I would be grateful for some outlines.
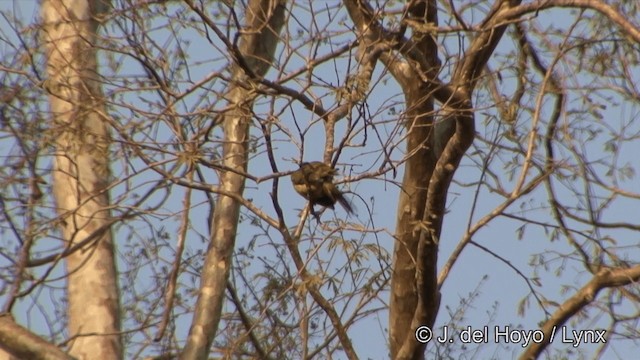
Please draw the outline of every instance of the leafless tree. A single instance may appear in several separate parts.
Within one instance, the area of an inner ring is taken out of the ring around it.
[[[364,357],[372,343],[392,359],[459,358],[486,348],[518,354],[522,359],[570,356],[576,351],[599,358],[640,339],[640,254],[638,233],[635,141],[640,135],[640,21],[637,2],[581,0],[409,1],[160,1],[46,0],[41,3],[41,18],[31,19],[20,6],[2,10],[0,88],[1,208],[0,290],[4,316],[0,317],[0,347],[8,357],[33,358],[282,359]],[[544,339],[525,344],[472,344],[416,340],[416,329],[448,326],[453,340],[477,313],[496,313],[492,300]],[[294,191],[288,178],[303,161],[321,161],[338,170],[335,181],[357,210],[355,215],[316,207],[316,217],[306,200]],[[576,348],[552,339],[560,329],[598,331],[589,348]],[[458,305],[458,293],[469,293]]]

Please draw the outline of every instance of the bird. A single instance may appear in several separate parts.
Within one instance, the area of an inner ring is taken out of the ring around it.
[[[311,203],[312,214],[317,217],[313,209],[313,205],[318,204],[333,209],[337,201],[349,214],[354,213],[353,207],[350,203],[344,196],[343,192],[340,191],[333,182],[333,178],[337,170],[322,162],[317,161],[311,162],[304,162],[300,164],[300,168],[291,174],[291,180],[296,191]]]

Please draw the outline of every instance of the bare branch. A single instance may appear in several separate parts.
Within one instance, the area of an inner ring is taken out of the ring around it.
[[[68,355],[57,347],[26,329],[15,322],[10,315],[4,314],[0,316],[0,348],[1,348],[17,358],[22,359],[45,360],[71,360],[75,357]]]
[[[636,266],[631,268],[622,268],[618,269],[604,268],[599,271],[594,277],[570,298],[566,300],[550,318],[543,324],[541,328],[547,341],[541,342],[532,342],[526,350],[519,358],[523,360],[536,359],[553,340],[552,335],[556,333],[557,328],[565,323],[570,318],[596,300],[598,293],[603,289],[615,287],[621,287],[636,283],[640,280],[640,266]]]

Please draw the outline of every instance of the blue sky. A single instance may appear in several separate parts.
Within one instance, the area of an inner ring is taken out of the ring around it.
[[[570,288],[562,297],[558,295],[568,283],[578,287],[589,279],[577,262],[562,259],[572,251],[564,239],[549,242],[549,234],[539,227],[528,225],[520,239],[518,230],[522,224],[502,216],[493,220],[473,237],[474,241],[507,260],[509,264],[497,260],[490,253],[471,245],[465,249],[442,289],[442,305],[434,332],[440,333],[464,300],[474,297],[462,318],[456,318],[456,325],[476,329],[510,326],[534,331],[545,316],[532,299],[523,316],[518,313],[519,304],[530,291],[513,266],[530,278],[538,277],[543,286],[539,291],[553,301],[559,301],[574,293]],[[490,212],[504,200],[482,186],[476,199],[476,184],[483,176],[475,164],[487,159],[489,148],[477,141],[461,165],[448,196],[448,212],[440,241],[440,267],[445,262],[468,227]],[[356,233],[349,233],[352,239],[365,243],[378,244],[391,254],[398,188],[392,182],[402,180],[401,166],[397,178],[367,179],[350,183],[343,187],[359,195],[351,197],[358,210],[358,222],[368,223],[366,208],[371,208],[374,222],[370,227],[384,230],[376,237],[358,238]],[[295,130],[297,125],[310,128],[304,139],[304,156],[299,152],[302,141],[294,130],[294,141],[282,132],[274,133],[279,171],[294,170],[296,160],[319,160],[322,154],[324,129],[317,117],[295,103],[289,108],[283,105],[288,99],[284,98],[272,103],[265,101],[256,108],[256,113],[269,113],[271,108],[282,109],[279,118],[288,129]],[[585,131],[573,133],[582,140],[588,131],[607,134],[623,128],[626,134],[638,134],[638,106],[617,97],[605,98],[593,92],[593,101],[604,104],[602,122],[585,121]],[[400,90],[379,64],[374,78],[383,80],[375,85],[367,99],[367,106],[381,133],[394,130],[393,122],[403,110]],[[360,321],[349,330],[360,358],[387,359],[387,314],[381,311],[375,316]],[[224,67],[225,61],[214,49],[219,43],[211,43],[197,36],[195,31],[182,29],[182,49],[188,49],[191,63],[189,75],[194,82]],[[366,147],[347,147],[338,161],[340,172],[354,176],[379,166],[373,134],[369,133]],[[477,131],[482,138],[497,139],[506,146],[514,146],[504,139],[505,125],[496,120],[495,109],[486,95],[475,97]],[[540,187],[509,208],[511,213],[542,221],[550,221],[545,188]],[[470,344],[465,349],[457,348],[460,358],[503,358],[517,355],[523,349],[518,344],[490,343],[478,346]],[[299,210],[305,205],[303,198],[293,195],[288,178],[282,178],[278,195],[289,224],[295,225]],[[602,220],[637,221],[636,205],[632,200],[618,199],[613,202]],[[271,216],[275,215],[270,201],[271,181],[258,184],[248,182],[246,195]],[[316,75],[331,86],[343,84],[349,67],[345,61],[323,65]],[[630,260],[638,257],[638,236],[631,231],[603,230],[590,236],[616,238],[619,244],[628,244]],[[491,170],[505,172],[501,180],[507,191],[514,185],[521,167],[515,166],[515,178],[509,178],[510,161],[522,163],[522,158],[501,156],[491,158]],[[614,161],[605,150],[607,136],[602,136],[582,143],[584,151],[603,164]],[[553,10],[535,19],[540,26],[553,25],[561,30],[571,24],[565,21],[572,12]],[[35,1],[0,1],[0,10],[13,9],[28,20],[37,14]],[[341,268],[345,260],[337,251],[328,249],[328,240],[309,241],[310,249],[319,246],[330,267]],[[636,154],[639,149],[637,142],[623,147],[615,162],[637,168],[640,162]],[[199,204],[193,211],[193,238],[205,233],[206,206]],[[116,72],[125,76],[140,75],[141,69],[128,58],[114,58]],[[266,175],[271,173],[265,153],[257,152],[250,165],[251,174]],[[240,226],[237,247],[245,246],[260,233],[246,222]],[[555,260],[548,271],[535,272],[528,266],[538,253]],[[181,207],[180,192],[175,192],[163,208],[167,219],[176,219],[170,214]],[[621,355],[637,346],[628,340],[606,353],[608,358],[625,358]],[[594,317],[589,321],[576,324],[576,329],[598,328],[606,325],[607,317]],[[216,102],[199,93],[189,98],[181,105],[186,107]],[[513,90],[514,79],[509,77],[509,69],[503,69],[505,79],[500,89],[508,97]],[[557,147],[558,155],[570,164],[572,155],[569,140]],[[567,98],[567,110],[582,108],[585,97],[572,95]],[[301,59],[316,50],[302,47],[295,50],[301,55],[290,63],[292,70],[301,64]],[[341,208],[323,213],[323,219],[343,220],[347,216]],[[505,55],[513,50],[513,41],[505,35],[497,51]],[[140,173],[136,181],[143,190],[155,176],[152,172]],[[142,98],[153,99],[153,93],[127,94],[120,99],[132,103]],[[558,183],[560,198],[572,204],[581,202]],[[330,90],[313,89],[327,107],[333,100]],[[177,48],[174,42],[163,39],[170,32],[157,30],[158,42],[172,49]],[[185,314],[177,324],[179,334],[188,332],[189,316]],[[206,244],[194,240],[189,244],[188,255],[204,249]],[[167,221],[162,225],[169,234],[176,234],[177,221]],[[519,129],[527,129],[532,120],[525,114],[518,119]],[[551,115],[549,98],[540,112],[543,122]],[[452,39],[443,45],[449,51],[456,53],[457,39]],[[620,181],[620,187],[631,190],[638,180]],[[171,136],[163,125],[157,125],[159,135],[169,140]],[[267,257],[276,250],[263,244],[261,256]],[[573,116],[563,116],[562,125],[575,125]],[[136,275],[140,282],[153,275],[145,270]],[[596,347],[579,347],[589,358]],[[264,262],[251,263],[256,272],[263,271]],[[303,12],[296,14],[301,24],[310,21]],[[403,154],[400,146],[391,154],[396,160]],[[21,308],[15,312],[19,320],[27,322],[29,316],[21,317]],[[166,247],[162,255],[170,262],[171,250]],[[0,20],[0,28],[7,34],[7,20]],[[567,345],[554,341],[553,348],[567,349]],[[126,108],[113,111],[117,115],[127,116]],[[130,239],[121,247],[141,245]],[[124,184],[114,190],[114,198],[125,188]],[[592,79],[575,77],[574,82],[588,82]],[[114,172],[122,171],[121,163],[115,163]],[[376,269],[380,265],[371,258],[371,268]],[[318,54],[328,53],[329,49],[319,47]],[[595,189],[594,198],[606,191]],[[296,23],[291,21],[291,33],[295,33]],[[273,79],[278,75],[271,71],[266,77]],[[364,141],[364,132],[353,139]],[[572,184],[584,186],[578,177]],[[143,223],[133,223],[142,232]],[[594,163],[594,167],[605,170],[605,166]],[[43,307],[51,306],[41,297]],[[568,74],[569,64],[561,64]],[[383,292],[381,306],[388,295]],[[280,51],[281,61],[288,59]],[[25,310],[25,314],[35,314],[33,310]],[[488,66],[499,67],[493,60]],[[333,26],[343,26],[337,19]],[[591,231],[586,227],[582,227],[585,234]],[[307,226],[316,226],[312,220]]]

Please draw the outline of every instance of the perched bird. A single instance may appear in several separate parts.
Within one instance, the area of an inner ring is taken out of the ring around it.
[[[337,171],[328,165],[318,161],[312,162],[303,162],[298,170],[291,174],[291,179],[295,190],[301,195],[311,202],[312,208],[312,213],[317,217],[313,210],[313,205],[317,204],[334,209],[334,203],[339,202],[349,214],[354,212],[352,206],[333,182],[333,178]]]

